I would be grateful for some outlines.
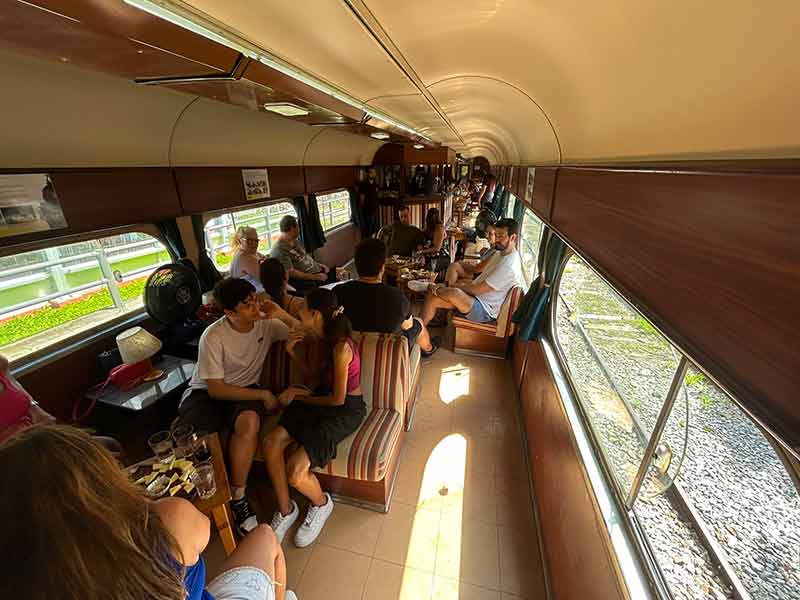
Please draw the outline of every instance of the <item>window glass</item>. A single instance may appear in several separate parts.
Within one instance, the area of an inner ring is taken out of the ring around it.
[[[523,218],[521,226],[521,239],[519,245],[519,250],[525,278],[529,286],[538,275],[538,254],[543,224],[530,209],[526,209]]]
[[[346,189],[331,193],[317,196],[317,200],[320,218],[324,231],[327,232],[351,221],[351,212],[349,192]]]
[[[243,226],[254,227],[257,231],[260,239],[259,244],[259,251],[266,255],[280,234],[279,223],[282,217],[288,214],[296,216],[294,208],[291,203],[285,201],[220,215],[209,220],[205,226],[206,246],[218,269],[226,272],[232,259],[232,240],[237,228]]]
[[[741,584],[754,600],[796,598],[800,585],[800,495],[783,463],[763,432],[723,391],[694,368],[690,368],[684,379],[685,392],[674,405],[659,447],[661,455],[672,456],[673,463],[680,463],[685,440],[686,453],[679,471],[670,474],[678,483],[678,490],[672,489],[664,495],[653,496],[665,488],[654,467],[634,507],[662,567],[672,569],[679,564],[693,565],[700,575],[705,567],[689,549],[667,549],[659,541],[659,533],[667,522],[673,521],[670,504],[676,494],[682,494],[706,525],[707,529],[721,547]]]
[[[514,214],[515,207],[517,200],[516,196],[510,193],[507,203],[504,218],[513,218]]]
[[[144,233],[133,232],[99,239],[43,249],[0,258],[0,353],[17,359],[102,323],[141,309],[143,305],[142,293],[146,279],[156,266],[170,261],[171,257],[160,241]]]

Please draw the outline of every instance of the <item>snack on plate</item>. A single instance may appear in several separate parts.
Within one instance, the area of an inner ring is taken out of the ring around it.
[[[152,498],[159,498],[168,494],[192,500],[196,497],[195,486],[188,481],[195,468],[191,460],[183,459],[174,459],[168,463],[157,461],[136,466],[126,469],[129,479],[137,485],[143,488],[146,494]]]

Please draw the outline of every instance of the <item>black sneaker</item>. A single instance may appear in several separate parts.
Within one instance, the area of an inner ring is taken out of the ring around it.
[[[231,500],[230,505],[233,515],[237,531],[242,538],[258,526],[257,518],[250,506],[246,496],[238,500]]]
[[[431,350],[427,351],[421,350],[421,358],[428,358],[432,356],[439,348],[443,339],[439,336],[435,336],[431,338]]]

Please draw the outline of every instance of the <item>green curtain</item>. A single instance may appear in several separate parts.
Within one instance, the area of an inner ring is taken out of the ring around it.
[[[186,250],[175,218],[157,222],[156,224],[165,242],[170,253],[175,260],[186,257]]]
[[[216,282],[222,279],[222,276],[217,269],[206,248],[206,243],[203,219],[202,215],[196,214],[191,217],[199,254],[198,275],[201,283],[202,291],[208,291],[213,289]]]
[[[546,314],[552,294],[552,287],[557,276],[566,252],[566,245],[552,230],[546,229],[542,239],[542,248],[539,254],[539,277],[533,282],[520,305],[512,317],[512,321],[518,325],[518,338],[522,341],[530,341],[539,337],[543,330],[546,322]]]

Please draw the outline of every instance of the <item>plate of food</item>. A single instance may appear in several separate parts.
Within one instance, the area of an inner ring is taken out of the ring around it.
[[[158,498],[172,496],[181,497],[185,499],[193,500],[197,494],[195,487],[190,478],[195,469],[194,463],[188,459],[178,459],[172,458],[169,462],[164,462],[157,460],[136,465],[125,470],[133,483],[141,487],[150,498]]]
[[[422,293],[426,292],[431,283],[432,282],[426,279],[417,279],[408,281],[408,287],[412,292]]]

